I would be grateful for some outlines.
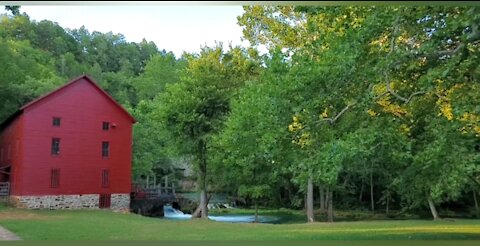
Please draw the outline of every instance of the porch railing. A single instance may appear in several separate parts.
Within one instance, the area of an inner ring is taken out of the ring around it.
[[[10,193],[10,183],[8,182],[0,182],[0,196],[8,196]]]

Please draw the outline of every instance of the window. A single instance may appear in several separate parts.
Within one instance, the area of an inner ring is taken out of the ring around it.
[[[53,126],[60,126],[60,118],[56,117],[54,117],[52,123]]]
[[[60,169],[51,169],[51,182],[50,187],[53,188],[58,188],[60,183]]]
[[[58,138],[52,138],[51,150],[51,154],[54,155],[59,155],[60,151],[60,139]]]
[[[102,173],[102,187],[107,188],[105,187],[109,187],[109,170],[103,170]]]
[[[103,143],[102,141],[102,157],[108,157],[109,155],[109,142],[104,141]]]
[[[100,194],[99,201],[99,208],[110,208],[111,198],[111,194]]]
[[[103,122],[102,127],[103,130],[108,131],[110,128],[110,123],[108,122]]]

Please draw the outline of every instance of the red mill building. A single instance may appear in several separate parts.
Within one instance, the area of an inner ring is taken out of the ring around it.
[[[131,185],[132,129],[135,119],[90,78],[86,76],[82,76],[55,90],[23,106],[13,115],[0,125],[0,182],[4,191],[17,206],[33,208],[63,209],[98,208],[129,209]]]

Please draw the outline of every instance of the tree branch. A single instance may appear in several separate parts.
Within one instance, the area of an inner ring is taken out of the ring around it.
[[[388,90],[387,92],[385,92],[375,97],[374,96],[374,101],[376,101],[382,98],[388,94],[389,94]]]
[[[409,97],[405,103],[406,104],[407,104],[411,101],[413,97],[424,94],[428,93],[425,91],[418,91],[413,93],[409,96]]]
[[[475,42],[480,40],[480,36],[479,25],[478,23],[472,23],[471,27],[472,31],[467,37],[464,42],[460,42],[455,49],[448,49],[439,51],[429,55],[422,53],[415,55],[418,57],[425,57],[429,60],[434,60],[447,56],[451,57],[455,55],[464,49],[465,49],[468,44],[471,43]]]
[[[423,91],[414,92],[407,98],[403,97],[398,94],[391,88],[390,83],[390,78],[389,80],[388,72],[384,71],[385,80],[387,92],[389,93],[398,99],[404,102],[404,104],[408,104],[412,99],[413,97],[419,95],[427,93]],[[390,50],[387,56],[390,57],[393,53],[395,49],[395,41],[399,26],[399,24],[398,26],[399,19],[398,15],[395,21],[394,28],[394,29],[392,33],[392,38],[390,44]],[[378,97],[379,99],[387,94],[385,93]]]
[[[329,124],[334,124],[340,117],[342,115],[350,108],[355,105],[355,103],[353,104],[348,105],[344,108],[333,118],[325,118],[320,121],[328,121],[331,123]]]
[[[388,93],[389,93],[394,96],[398,99],[402,101],[403,101],[404,104],[408,104],[413,98],[413,97],[427,93],[424,91],[420,91],[414,92],[407,98],[401,96],[394,91],[390,86],[390,84],[388,76],[386,72],[385,71],[386,85],[387,92],[382,94],[382,96],[378,98],[384,97],[383,96]]]
[[[395,41],[397,37],[396,36],[399,28],[398,21],[399,23],[399,18],[397,15],[394,25],[394,29],[392,33],[392,38],[390,42],[390,50],[387,56],[390,56],[393,52],[395,49]]]
[[[439,98],[444,100],[448,100],[447,99],[446,97],[439,94],[440,93],[435,92],[434,94]]]
[[[467,175],[470,179],[471,180],[479,187],[480,187],[480,182],[475,179],[475,178],[470,175]]]
[[[450,57],[454,55],[460,51],[466,46],[465,43],[460,43],[455,49],[451,50],[445,50],[439,51],[433,54],[433,58],[436,59],[438,59],[445,56],[450,56]],[[430,59],[432,59],[431,57]]]
[[[464,49],[465,49],[468,43],[472,43],[480,40],[480,26],[476,23],[471,24],[472,31],[467,37],[465,41],[458,44],[456,48],[452,49],[439,51],[434,53],[430,55],[418,55],[423,56],[430,60],[433,59],[438,59],[442,57],[449,56],[453,56]],[[400,100],[405,104],[408,104],[414,97],[419,95],[426,94],[426,91],[420,91],[414,92],[407,98],[402,96],[397,93],[391,88],[389,76],[386,70],[384,73],[386,85],[387,92],[383,93],[373,99],[376,101],[380,99],[388,94],[390,94]],[[398,31],[398,16],[396,20],[395,19],[394,29],[392,33],[392,38],[390,42],[390,50],[386,56],[391,56],[395,49],[395,45],[396,35]],[[445,99],[445,97],[435,92],[434,94],[441,99]]]
[[[437,58],[439,58],[445,56],[452,56],[462,50],[466,47],[468,43],[472,43],[477,41],[480,40],[480,36],[479,27],[477,23],[473,23],[471,27],[473,32],[469,34],[466,39],[465,42],[460,42],[458,46],[455,49],[451,50],[446,50],[440,51],[436,53]]]
[[[388,74],[386,71],[384,74],[385,75],[386,85],[387,92],[394,96],[398,99],[404,102],[404,103],[408,103],[407,102],[408,99],[403,97],[399,95],[391,89]]]
[[[472,26],[472,32],[467,38],[467,42],[471,43],[480,40],[480,36],[479,25],[478,23],[473,23]]]

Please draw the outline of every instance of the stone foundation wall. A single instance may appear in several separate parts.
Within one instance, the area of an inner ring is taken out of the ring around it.
[[[99,209],[99,194],[87,194],[85,195],[56,195],[34,196],[11,196],[10,198],[12,203],[17,207],[32,209]],[[130,198],[129,194],[111,194],[111,209],[116,210],[128,210],[130,203]]]
[[[130,206],[130,194],[112,194],[111,197],[111,204],[110,208],[114,210],[129,210]]]

